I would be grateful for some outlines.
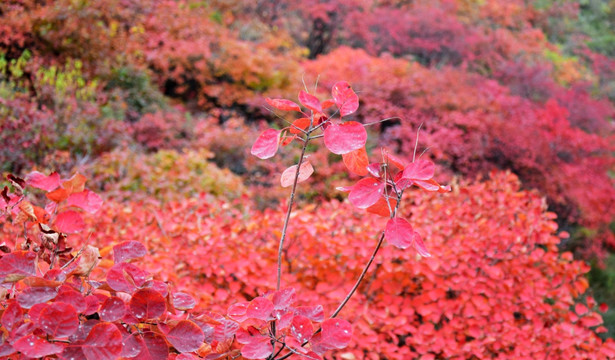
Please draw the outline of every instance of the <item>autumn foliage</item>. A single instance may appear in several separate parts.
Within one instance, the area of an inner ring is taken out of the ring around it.
[[[508,1],[201,0],[5,0],[0,7],[0,358],[171,359],[608,359],[615,358],[614,274],[615,230],[615,34],[613,1]]]

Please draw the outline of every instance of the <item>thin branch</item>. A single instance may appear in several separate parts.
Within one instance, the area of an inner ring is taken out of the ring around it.
[[[302,73],[302,83],[304,87],[305,91],[309,93],[309,91],[305,82],[304,75],[305,77],[305,73]]]
[[[305,157],[305,153],[309,142],[309,135],[303,145],[301,154],[298,162],[296,171],[291,192],[287,211],[279,244],[278,252],[277,275],[277,281],[276,290],[280,290],[281,280],[282,263],[282,259],[283,247],[286,236],[288,226],[293,205],[297,186],[299,174],[301,166]]]
[[[413,154],[413,158],[412,162],[415,162],[417,148],[418,146],[419,136],[420,130],[423,124],[421,123],[418,128],[417,130],[417,134],[416,138],[414,151]]]
[[[364,126],[369,126],[381,123],[386,121],[395,120],[393,119],[403,120],[399,117],[389,117],[391,118],[387,118],[373,122],[364,124]]]
[[[421,154],[419,157],[419,160],[430,148],[431,147],[427,147]]]
[[[357,289],[364,278],[372,263],[383,242],[385,237],[385,233],[383,231],[377,244],[368,262],[351,290],[342,302],[331,316],[331,318],[335,318],[344,307],[353,295]]]

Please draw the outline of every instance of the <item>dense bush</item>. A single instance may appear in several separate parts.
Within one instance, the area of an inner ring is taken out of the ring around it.
[[[320,333],[310,340],[312,349],[338,348],[335,358],[615,358],[613,342],[600,340],[612,335],[613,323],[602,327],[595,298],[613,305],[612,252],[615,247],[614,125],[615,79],[613,1],[412,1],[294,0],[274,1],[218,0],[108,0],[96,1],[6,0],[0,6],[0,171],[24,175],[29,170],[87,173],[92,188],[108,200],[103,206],[94,192],[83,192],[80,175],[63,184],[58,175],[29,177],[24,198],[16,177],[0,198],[3,234],[0,240],[0,353],[18,350],[31,357],[68,355],[98,357],[99,348],[87,334],[104,335],[109,351],[117,355],[117,332],[108,324],[134,324],[116,328],[140,349],[147,343],[153,357],[236,356],[240,348],[254,357],[270,351],[268,332],[287,337],[279,342],[310,358],[319,358],[298,346],[311,333],[276,327],[288,324],[247,308],[272,304],[287,315],[300,305],[324,304],[323,313],[297,320],[297,325],[318,328],[346,293],[348,277],[357,275],[376,240],[372,231],[390,224],[352,211],[337,187],[350,192],[350,202],[382,215],[394,213],[380,192],[395,188],[383,168],[397,162],[401,176],[418,171],[457,184],[449,196],[416,195],[399,209],[423,236],[433,259],[383,248],[372,271],[342,314],[355,324],[352,348],[339,349],[348,339],[343,327],[336,330],[342,341],[328,344]],[[287,192],[279,186],[292,184],[291,166],[306,159],[301,178],[303,190],[295,194],[302,208],[292,213],[282,281],[298,289],[273,292],[276,246]],[[164,315],[150,319],[106,319],[97,301],[120,298],[128,311],[135,295],[152,290],[167,298]],[[134,289],[112,288],[107,275],[119,269],[153,274]],[[172,295],[177,287],[193,294],[201,304],[188,311],[175,306]],[[73,268],[89,256],[94,265],[96,250],[98,246],[102,259],[88,277]],[[142,271],[116,256],[126,246],[135,248]],[[66,316],[72,334],[48,326],[51,314]],[[199,347],[176,342],[179,330],[207,343]],[[587,290],[586,265],[572,259],[567,250],[591,262],[592,290]],[[346,78],[361,97],[352,94],[328,88]],[[277,160],[265,162],[251,156],[248,144],[261,138],[252,153],[265,158],[278,152]],[[24,260],[26,279],[13,272],[14,260]],[[39,292],[46,293],[34,307],[21,306]],[[380,146],[399,153],[415,165],[403,164]],[[76,292],[90,300],[93,309],[81,309]],[[441,190],[431,178],[418,180],[426,189]],[[344,110],[340,94],[352,97],[352,111]],[[391,230],[393,243],[398,245],[405,232]],[[346,135],[342,148],[334,144],[337,135]],[[294,147],[301,139],[310,143],[303,149]],[[101,206],[95,218],[81,218]],[[310,129],[302,116],[316,121]],[[217,327],[229,324],[232,335]],[[415,246],[423,256],[428,249]],[[604,318],[612,323],[612,310]]]
[[[414,204],[403,208],[422,235],[435,257],[425,258],[387,246],[381,250],[374,272],[342,314],[355,324],[353,346],[344,352],[344,358],[459,357],[551,358],[558,359],[592,358],[605,359],[615,355],[612,341],[602,342],[593,331],[604,331],[595,301],[587,294],[586,265],[572,259],[570,253],[559,254],[554,214],[545,212],[546,204],[537,194],[519,191],[519,181],[512,174],[497,174],[483,184],[456,186],[449,196],[414,193]],[[204,308],[224,312],[230,301],[248,300],[274,286],[275,253],[283,209],[273,209],[263,213],[254,211],[245,199],[238,203],[212,202],[201,196],[160,206],[141,202],[122,203],[106,202],[96,217],[87,219],[87,228],[96,230],[71,237],[76,243],[86,241],[100,248],[102,260],[90,277],[98,278],[115,266],[110,254],[114,246],[131,239],[141,239],[148,249],[140,263],[155,278],[196,297],[199,305],[195,310]],[[333,203],[297,210],[291,228],[284,283],[302,288],[301,300],[306,303],[322,303],[326,314],[330,313],[349,288],[348,278],[357,276],[376,241],[373,229],[383,227],[383,220],[354,212],[348,204]],[[14,239],[20,242],[20,227],[4,222],[4,240],[10,247]],[[245,254],[251,254],[249,263],[245,261]]]
[[[422,143],[429,144],[429,154],[440,160],[444,167],[471,177],[486,173],[496,168],[508,168],[516,172],[528,187],[538,188],[546,194],[553,209],[569,224],[580,224],[598,231],[600,241],[585,243],[587,253],[601,253],[603,245],[613,246],[613,233],[607,228],[614,216],[615,187],[609,173],[613,168],[613,129],[608,117],[612,114],[611,105],[606,103],[606,112],[589,97],[576,96],[574,101],[566,102],[566,106],[576,106],[584,100],[583,108],[592,108],[595,114],[601,111],[601,116],[582,116],[576,107],[573,118],[563,106],[552,100],[542,105],[511,94],[508,89],[482,77],[451,68],[436,70],[428,69],[416,64],[389,58],[373,58],[362,51],[342,48],[309,64],[308,68],[311,74],[319,74],[328,79],[340,75],[351,79],[358,89],[371,88],[376,84],[376,90],[367,92],[361,97],[364,104],[358,116],[366,122],[377,121],[384,113],[399,116],[400,120],[386,124],[384,142],[395,147],[408,156],[413,152],[417,127],[423,123]],[[595,129],[597,134],[588,133],[580,129]],[[347,61],[353,65],[345,67],[338,65]]]

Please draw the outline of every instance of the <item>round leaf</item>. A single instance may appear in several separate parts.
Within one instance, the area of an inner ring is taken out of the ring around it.
[[[181,320],[166,336],[167,340],[180,352],[189,352],[196,351],[202,344],[204,340],[204,334],[200,327],[193,322],[188,320]]]
[[[173,293],[172,300],[173,307],[178,310],[184,311],[192,309],[196,306],[196,302],[194,298],[188,294],[181,292]]]
[[[80,213],[76,211],[72,210],[68,210],[58,214],[54,224],[57,230],[63,233],[69,234],[72,233],[76,233],[83,230],[85,227],[85,223]]]
[[[251,149],[251,154],[261,159],[267,159],[273,157],[276,153],[278,149],[279,143],[280,131],[273,129],[268,129],[263,132],[257,139],[254,143]]]
[[[273,107],[284,111],[295,111],[300,112],[301,110],[299,105],[294,102],[290,100],[284,99],[274,99],[266,98],[266,102]]]
[[[340,111],[340,114],[342,117],[353,113],[358,109],[359,105],[359,99],[357,95],[353,90],[348,83],[344,81],[340,81],[333,86],[332,91],[332,96],[334,100]]]
[[[38,318],[38,327],[48,334],[54,337],[67,337],[73,334],[79,328],[79,320],[76,309],[72,305],[61,302],[54,302],[42,310]]]
[[[365,209],[377,203],[382,196],[384,189],[384,183],[378,179],[372,178],[365,178],[358,181],[352,188],[349,195],[349,200],[356,208]]]
[[[346,348],[352,337],[352,328],[350,323],[347,320],[331,318],[323,322],[322,327],[322,341],[338,349]]]
[[[415,180],[421,180],[425,181],[430,179],[434,176],[435,170],[435,166],[432,161],[426,160],[419,160],[409,164],[404,170],[403,173],[402,178],[414,181]]]
[[[343,161],[349,171],[358,175],[363,176],[368,175],[368,166],[369,162],[368,158],[367,153],[364,147],[358,149],[342,155]]]
[[[282,173],[281,178],[281,187],[287,187],[293,185],[296,174],[297,165],[293,165],[288,168]],[[297,183],[300,183],[306,180],[313,174],[314,170],[312,164],[308,160],[304,160],[301,165],[298,176]]]
[[[67,200],[67,206],[73,206],[78,207],[91,214],[96,213],[101,207],[103,202],[101,197],[97,194],[87,189],[81,192],[74,193],[69,196]]]
[[[31,334],[21,338],[14,343],[13,346],[14,349],[31,358],[40,358],[62,352],[64,348],[64,346],[58,343],[51,343],[41,338]]]
[[[109,322],[113,322],[117,320],[122,318],[126,313],[126,306],[123,300],[118,297],[112,296],[107,299],[102,305],[99,311],[99,315],[101,320]]]
[[[89,333],[82,346],[82,351],[88,360],[112,360],[116,359],[120,356],[122,349],[122,336],[118,328],[112,323],[103,322],[95,325]]]
[[[144,245],[140,242],[136,241],[126,241],[113,247],[113,257],[116,264],[145,256],[147,254],[147,250]]]
[[[399,248],[403,249],[407,248],[413,244],[414,232],[413,228],[407,220],[400,218],[395,217],[390,219],[387,223],[385,229],[385,237],[389,243]]]
[[[253,318],[267,321],[270,319],[271,313],[274,309],[274,305],[269,299],[262,297],[257,297],[250,302],[246,311],[246,316],[249,318]]]
[[[299,94],[299,101],[306,107],[315,112],[322,113],[322,106],[319,100],[314,96],[302,90]]]
[[[306,317],[298,315],[293,318],[291,325],[291,330],[292,334],[298,341],[303,342],[309,341],[312,336],[313,332],[313,326],[311,321]]]
[[[51,191],[55,189],[60,186],[60,177],[58,173],[54,172],[48,176],[36,171],[35,171],[26,176],[26,181],[27,185],[40,189],[47,191]]]
[[[342,124],[331,124],[324,130],[324,142],[326,147],[332,152],[336,154],[342,155],[361,148],[365,146],[367,138],[367,133],[362,124],[354,121],[350,121]]]
[[[166,302],[164,297],[158,292],[149,288],[144,288],[135,292],[130,301],[130,309],[133,315],[138,319],[143,320],[156,319],[163,315],[166,311]]]

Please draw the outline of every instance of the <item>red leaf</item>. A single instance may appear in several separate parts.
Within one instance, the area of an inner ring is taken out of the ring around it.
[[[172,298],[172,303],[174,308],[178,310],[185,311],[192,309],[196,306],[196,302],[194,298],[188,294],[181,292],[174,292]]]
[[[166,311],[166,302],[163,296],[158,292],[149,288],[145,288],[139,290],[133,294],[129,304],[132,314],[138,319],[143,320],[156,319],[162,316]]]
[[[17,295],[17,300],[20,306],[25,309],[29,309],[33,306],[37,304],[44,303],[56,297],[57,293],[56,289],[52,287],[31,287],[27,288]]]
[[[121,357],[133,358],[140,354],[144,350],[146,346],[142,336],[137,333],[133,333],[123,339],[123,346],[121,354]]]
[[[314,96],[302,90],[299,94],[299,101],[306,107],[317,113],[322,113],[322,106],[319,100]]]
[[[227,315],[237,321],[242,322],[246,320],[247,319],[246,312],[249,305],[249,302],[239,302],[232,305],[228,307]]]
[[[374,177],[379,178],[381,177],[381,164],[379,163],[372,163],[368,165],[366,169],[369,173],[371,175]]]
[[[39,319],[41,311],[44,309],[49,305],[45,303],[34,304],[28,311],[28,316],[33,323],[37,324]]]
[[[343,161],[349,171],[358,175],[363,176],[368,175],[368,169],[367,169],[369,162],[368,158],[367,153],[364,147],[358,149],[342,155]]]
[[[31,358],[39,358],[59,353],[63,351],[64,346],[57,343],[50,343],[45,340],[41,338],[31,334],[23,337],[16,341],[13,345],[14,349]]]
[[[588,308],[583,304],[581,303],[577,303],[575,306],[575,311],[578,315],[582,315],[588,312]]]
[[[381,180],[373,178],[365,178],[358,181],[353,187],[349,195],[350,202],[356,207],[361,209],[365,209],[375,204],[382,196],[384,189],[384,184]]]
[[[273,107],[284,111],[294,111],[301,112],[300,106],[294,102],[286,99],[274,99],[266,98],[266,102]]]
[[[429,252],[427,250],[425,246],[419,233],[415,231],[413,235],[413,245],[415,249],[419,254],[420,255],[424,257],[429,257],[431,256]]]
[[[13,300],[9,300],[10,302],[4,311],[0,319],[0,324],[6,329],[10,332],[14,327],[22,322],[24,317],[23,315],[23,311],[19,305]]]
[[[147,254],[147,250],[143,244],[137,241],[126,241],[113,247],[113,257],[116,264],[145,256]]]
[[[181,320],[166,336],[167,340],[180,352],[189,352],[196,351],[203,344],[204,338],[204,334],[200,327],[193,322],[188,320]]]
[[[291,326],[291,330],[292,334],[298,341],[303,342],[309,341],[312,336],[313,332],[313,326],[311,321],[306,317],[300,315],[296,315],[293,319]]]
[[[58,291],[58,295],[55,297],[54,302],[63,302],[71,305],[75,308],[77,312],[82,312],[86,310],[87,306],[85,298],[82,294],[74,289],[68,285],[62,285]]]
[[[291,134],[300,134],[303,132],[300,130],[304,130],[306,129],[310,126],[311,120],[308,118],[303,117],[303,118],[296,119],[292,124],[292,125],[289,130]]]
[[[0,356],[5,356],[10,355],[16,352],[16,351],[11,345],[8,341],[8,339],[3,339],[1,343],[0,341]],[[11,358],[6,358],[9,359]]]
[[[322,341],[338,349],[346,348],[352,337],[352,329],[351,325],[348,321],[341,319],[337,319],[331,318],[324,321],[321,328],[322,330]]]
[[[295,313],[298,315],[302,315],[315,322],[322,322],[324,319],[324,311],[322,305],[318,305],[316,306],[300,306],[295,308]]]
[[[603,323],[603,320],[601,315],[597,313],[590,313],[589,315],[585,316],[580,319],[580,324],[585,327],[592,327],[597,326]]]
[[[56,229],[60,232],[68,234],[77,232],[82,231],[85,227],[85,223],[80,213],[73,210],[68,210],[58,214],[54,224]]]
[[[120,263],[115,265],[107,272],[107,283],[113,290],[131,293],[135,291],[137,287],[141,287],[147,281],[151,278],[151,275],[132,264],[128,263]]]
[[[257,297],[250,302],[246,311],[246,316],[249,318],[253,318],[267,321],[271,318],[271,313],[274,309],[274,305],[269,299],[262,297]]]
[[[27,185],[40,189],[47,191],[51,191],[55,189],[60,186],[60,177],[58,173],[54,172],[48,176],[45,175],[37,171],[34,171],[26,176],[26,181]]]
[[[431,179],[426,181],[420,180],[415,180],[413,183],[422,189],[427,191],[434,192],[440,191],[441,187],[440,186],[435,180]]]
[[[179,354],[175,359],[176,360],[196,360],[200,359],[191,354],[185,353],[181,353],[183,354]]]
[[[103,322],[95,325],[89,333],[82,346],[82,351],[88,360],[113,360],[119,357],[122,351],[122,336],[118,328],[112,323]]]
[[[297,165],[293,165],[288,168],[282,173],[281,178],[281,187],[288,187],[293,185],[296,174]],[[313,174],[314,170],[312,164],[308,160],[304,160],[301,165],[299,172],[297,183],[300,183],[306,180]]]
[[[42,309],[38,318],[38,327],[48,334],[54,337],[68,337],[77,331],[79,324],[79,320],[76,309],[72,305],[60,302],[55,302],[52,304]]]
[[[273,157],[276,153],[278,149],[279,143],[280,131],[273,129],[267,129],[259,136],[253,145],[251,149],[251,154],[261,159],[267,159]]]
[[[59,188],[47,193],[46,196],[48,199],[56,203],[60,203],[68,198],[70,194],[66,189],[63,188]]]
[[[0,257],[0,282],[14,282],[22,279],[28,276],[32,276],[36,274],[35,264],[37,256],[36,253],[28,251],[16,251]]]
[[[385,237],[389,243],[401,249],[405,249],[412,245],[413,243],[414,230],[408,221],[402,218],[395,217],[390,219],[387,223],[385,229]]]
[[[339,155],[345,154],[364,147],[367,139],[367,133],[362,124],[354,121],[349,121],[341,124],[331,124],[324,130],[324,142],[326,147],[332,152]]]
[[[398,200],[390,198],[388,204],[386,199],[382,196],[375,204],[371,206],[366,209],[367,212],[371,213],[385,217],[390,217],[392,211],[395,207]],[[390,203],[390,208],[389,206]]]
[[[169,355],[169,351],[167,343],[164,338],[160,335],[150,331],[144,333],[142,338],[144,342],[145,346],[143,348],[142,352],[138,354],[135,358],[141,360],[166,360]]]
[[[359,99],[357,95],[346,81],[342,81],[335,84],[332,89],[332,96],[334,100],[340,111],[340,114],[342,117],[353,113],[358,109],[359,105]]]
[[[328,108],[334,105],[335,105],[335,101],[331,99],[327,99],[329,100],[326,100],[321,103],[323,110]]]
[[[87,189],[77,193],[73,193],[68,197],[67,202],[67,206],[73,206],[78,207],[91,214],[96,213],[101,207],[103,202],[101,197],[97,194]]]
[[[118,297],[112,296],[107,299],[102,305],[98,312],[101,320],[108,322],[113,322],[117,320],[122,318],[126,313],[126,306],[123,300]]]
[[[390,153],[387,149],[383,149],[382,152],[387,163],[387,164],[395,166],[398,170],[402,170],[406,168],[406,162],[400,158],[395,155]]]
[[[432,161],[426,160],[418,160],[418,161],[411,163],[404,169],[403,173],[402,178],[407,179],[412,181],[419,180],[423,180],[425,181],[431,179],[434,175],[435,170],[435,166]]]
[[[215,326],[214,331],[214,340],[222,342],[232,338],[235,334],[239,328],[239,324],[234,321],[225,319],[221,319],[220,324]]]
[[[271,355],[273,350],[272,346],[269,339],[263,336],[260,340],[251,342],[247,344],[241,349],[241,353],[244,358],[249,359],[264,359]]]
[[[294,288],[285,288],[277,291],[273,294],[273,299],[274,309],[278,310],[282,310],[286,309],[291,306],[294,302],[296,297]]]

